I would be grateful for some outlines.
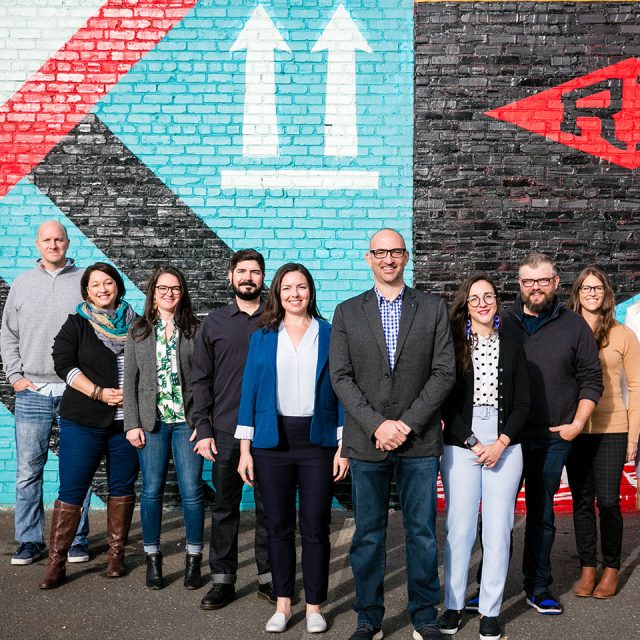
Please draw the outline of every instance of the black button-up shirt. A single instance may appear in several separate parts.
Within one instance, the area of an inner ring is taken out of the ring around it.
[[[197,440],[213,437],[212,427],[230,433],[234,433],[237,425],[237,417],[241,394],[242,379],[251,336],[257,330],[258,321],[264,310],[265,302],[261,301],[259,309],[251,316],[239,310],[235,301],[226,306],[210,313],[205,319],[198,333],[192,364],[193,424],[197,431]]]

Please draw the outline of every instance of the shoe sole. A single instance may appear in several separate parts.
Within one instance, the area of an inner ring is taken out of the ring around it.
[[[439,630],[441,634],[446,635],[452,635],[456,634],[459,630],[459,626],[454,629],[448,629],[440,628]]]
[[[559,615],[563,613],[563,609],[549,609],[541,608],[528,598],[526,600],[527,604],[535,609],[539,613],[545,615]]]
[[[85,563],[89,561],[89,556],[68,556],[67,561],[67,562],[72,563]]]
[[[476,604],[465,604],[465,608],[464,606],[465,611],[477,613],[479,609],[479,603],[474,603]]]
[[[204,610],[216,610],[221,609],[225,607],[232,602],[235,598],[232,598],[223,603],[212,605],[204,604],[200,603],[200,608]]]
[[[43,557],[41,556],[37,556],[39,557],[35,557],[26,559],[11,558],[11,565],[20,566],[24,566],[29,565],[36,561],[41,559]]]
[[[501,633],[497,635],[484,635],[480,634],[480,636],[479,636],[481,640],[499,640],[501,639],[503,634]]]

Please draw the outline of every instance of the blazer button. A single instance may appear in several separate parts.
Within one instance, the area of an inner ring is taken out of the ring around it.
[[[388,373],[385,373],[384,376],[385,379],[388,379],[390,377]]]

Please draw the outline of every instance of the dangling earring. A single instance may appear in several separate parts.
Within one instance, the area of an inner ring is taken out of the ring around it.
[[[468,318],[466,324],[466,339],[469,340],[471,336],[471,320],[472,319]]]
[[[497,333],[500,330],[501,322],[499,314],[496,314],[494,318],[494,329]]]

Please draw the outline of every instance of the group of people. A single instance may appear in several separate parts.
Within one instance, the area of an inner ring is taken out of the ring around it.
[[[234,599],[238,559],[238,533],[243,483],[253,486],[256,506],[255,547],[259,596],[276,605],[265,630],[283,633],[291,621],[296,572],[295,523],[299,520],[307,632],[320,634],[328,628],[320,607],[328,598],[331,508],[334,483],[351,474],[355,528],[349,555],[355,582],[356,628],[350,640],[380,640],[382,633],[387,524],[391,486],[395,479],[406,537],[408,609],[415,640],[431,640],[458,632],[464,610],[478,610],[480,639],[498,640],[502,633],[499,617],[510,558],[516,496],[524,481],[527,508],[523,564],[525,601],[541,614],[562,614],[563,606],[552,593],[551,553],[555,535],[553,502],[566,464],[574,505],[575,536],[581,570],[574,594],[610,599],[617,591],[623,527],[619,491],[623,465],[635,459],[640,431],[640,344],[632,329],[615,322],[613,287],[604,270],[592,265],[576,277],[567,306],[556,297],[560,279],[551,257],[535,252],[518,266],[519,296],[507,310],[490,275],[476,274],[462,283],[448,312],[444,299],[406,286],[403,272],[410,256],[401,234],[385,228],[372,235],[366,260],[373,274],[373,288],[336,306],[332,327],[319,313],[312,274],[302,264],[288,263],[278,269],[263,300],[264,258],[256,250],[240,250],[231,257],[228,276],[234,299],[199,322],[193,310],[185,277],[175,266],[158,267],[149,278],[144,309],[139,318],[126,301],[124,280],[113,266],[99,261],[82,271],[66,256],[69,242],[65,227],[50,220],[39,227],[36,243],[41,255],[35,268],[14,280],[3,312],[1,342],[4,370],[16,393],[16,536],[19,547],[11,563],[28,564],[41,557],[45,547],[42,478],[52,420],[60,421],[60,490],[52,513],[49,555],[40,589],[54,588],[64,583],[66,562],[88,561],[87,518],[92,479],[103,456],[107,464],[108,576],[126,574],[124,554],[135,503],[134,484],[141,469],[140,513],[148,588],[163,588],[161,537],[162,503],[169,459],[175,462],[185,529],[185,588],[199,589],[204,541],[203,459],[212,460],[214,496],[209,553],[212,586],[199,603],[204,610],[222,608]],[[437,618],[440,589],[436,535],[436,481],[441,473],[447,507],[444,579],[444,612]],[[471,551],[479,531],[483,550],[478,591],[465,600]],[[602,572],[598,571],[596,503],[600,527]]]

